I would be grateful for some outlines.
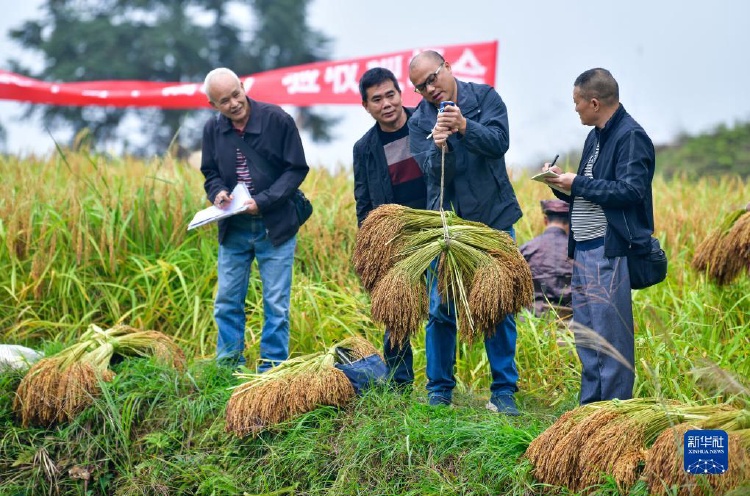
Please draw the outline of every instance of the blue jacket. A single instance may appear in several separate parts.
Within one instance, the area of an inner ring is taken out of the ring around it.
[[[571,213],[576,195],[601,206],[607,220],[607,227],[604,241],[605,257],[627,256],[628,252],[643,253],[650,249],[650,238],[654,230],[654,226],[651,184],[655,169],[655,150],[652,142],[641,126],[620,106],[601,130],[594,128],[587,137],[577,175],[573,182],[570,196],[552,189],[557,197],[571,203]],[[586,163],[594,152],[598,141],[600,146],[599,154],[592,170],[593,178],[585,177],[583,173]],[[568,255],[573,258],[576,243],[571,229],[568,246]]]
[[[270,177],[269,173],[252,162],[252,157],[246,157],[255,192],[253,196],[259,208],[270,239],[274,246],[278,246],[296,234],[299,228],[299,222],[292,198],[309,171],[299,133],[292,117],[276,105],[248,99],[251,106],[251,114],[242,138],[275,168],[276,177]],[[225,115],[219,114],[206,122],[203,133],[201,171],[205,178],[204,186],[208,199],[213,203],[216,195],[222,190],[232,191],[237,184],[236,167],[236,147],[230,133],[235,133],[231,122]],[[219,244],[224,238],[231,218],[219,220]]]
[[[394,195],[385,154],[378,130],[377,122],[373,127],[364,134],[355,144],[353,150],[354,192],[358,225],[362,224],[369,212],[381,205],[394,202]],[[408,120],[412,115],[415,109],[404,107]]]
[[[444,209],[452,209],[463,219],[481,222],[496,229],[507,230],[523,215],[507,173],[504,156],[509,147],[509,132],[506,106],[496,91],[488,85],[458,81],[458,99],[456,103],[467,120],[465,135],[455,134],[448,139],[449,149],[445,155],[445,182]],[[427,184],[427,209],[439,210],[441,179],[441,152],[427,136],[431,133],[437,118],[437,108],[423,99],[409,122],[411,151],[423,171]]]

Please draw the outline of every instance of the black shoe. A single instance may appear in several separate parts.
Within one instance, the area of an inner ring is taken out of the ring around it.
[[[450,406],[452,401],[451,396],[436,393],[434,394],[430,394],[428,398],[428,404],[431,406]]]
[[[488,410],[510,416],[519,416],[520,414],[516,406],[513,393],[501,393],[503,394],[492,395],[492,396],[486,406]]]

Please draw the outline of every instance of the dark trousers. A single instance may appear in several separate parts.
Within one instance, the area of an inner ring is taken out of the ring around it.
[[[413,364],[413,354],[411,345],[408,339],[404,342],[402,346],[393,346],[389,340],[390,332],[386,329],[384,337],[384,358],[389,371],[390,378],[396,385],[401,386],[409,385],[413,384],[414,379]]]
[[[576,248],[574,257],[575,261],[572,278],[573,325],[576,336],[576,349],[582,365],[580,403],[585,404],[602,400],[632,398],[634,379],[634,330],[631,293],[626,257],[606,258],[603,245],[588,250]],[[615,357],[608,349],[610,345],[621,356]]]

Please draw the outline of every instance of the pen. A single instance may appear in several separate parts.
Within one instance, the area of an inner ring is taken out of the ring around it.
[[[549,166],[548,169],[554,166],[556,162],[559,157],[559,154],[557,154]]]

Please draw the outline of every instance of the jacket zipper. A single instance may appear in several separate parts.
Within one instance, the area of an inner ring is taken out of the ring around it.
[[[625,226],[628,233],[628,242],[629,240],[628,249],[632,249],[632,234],[629,228],[629,227],[626,216],[624,211],[622,211],[622,214]]]

